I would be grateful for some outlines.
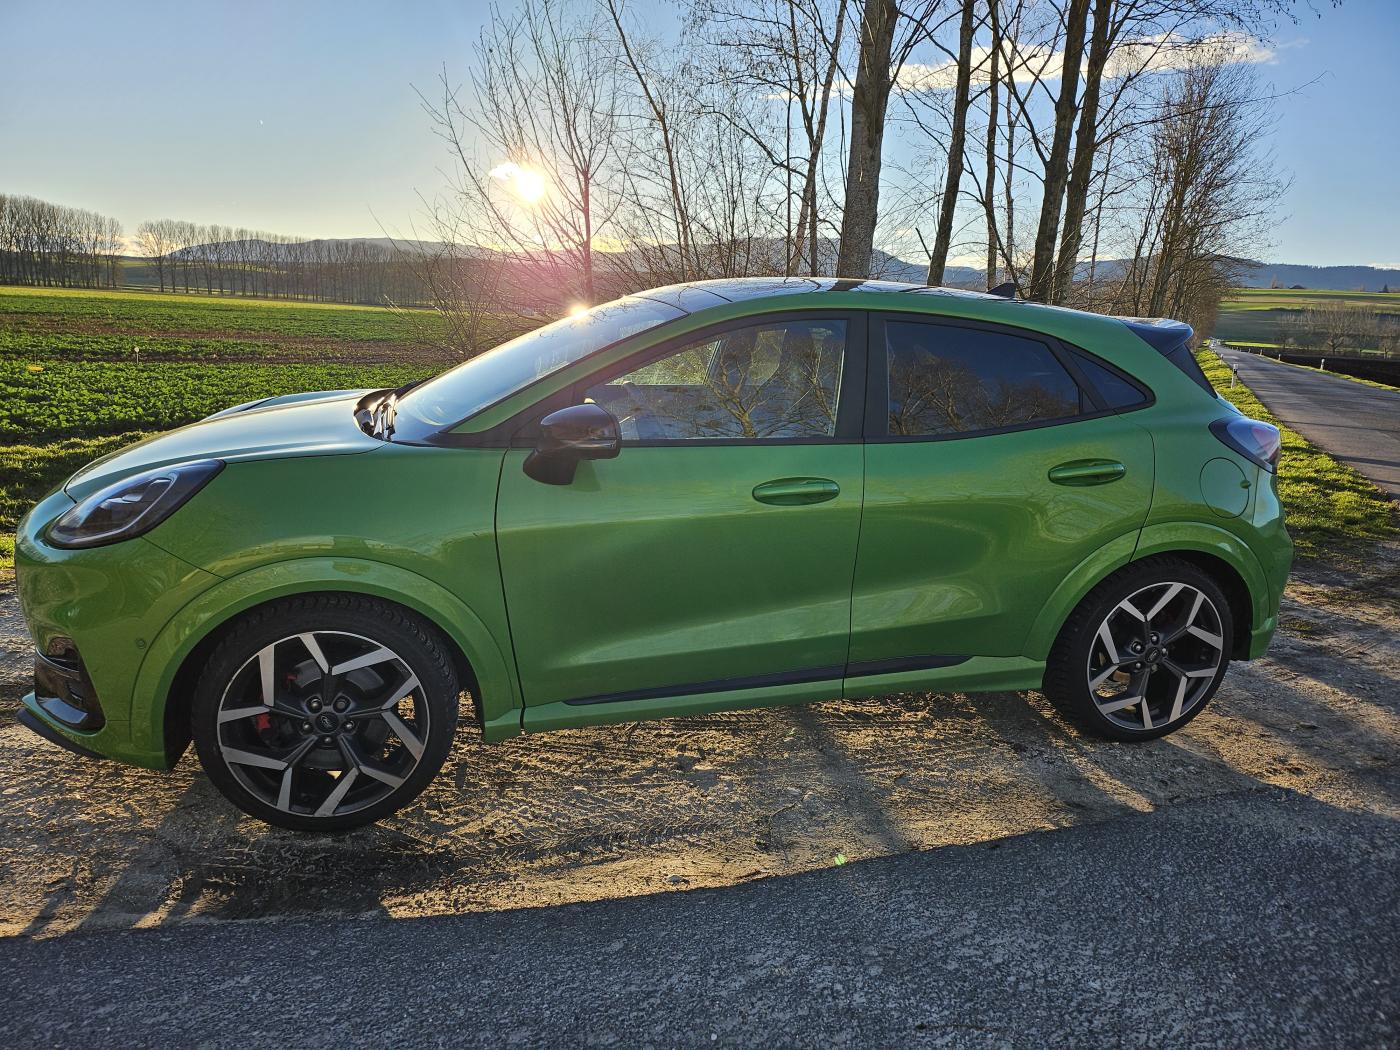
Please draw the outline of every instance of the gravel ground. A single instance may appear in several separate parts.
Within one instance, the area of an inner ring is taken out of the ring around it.
[[[997,841],[1026,833],[1111,822],[1270,786],[1352,813],[1396,815],[1374,777],[1395,772],[1400,752],[1400,547],[1391,543],[1352,565],[1313,562],[1299,567],[1285,603],[1282,629],[1268,658],[1233,668],[1211,708],[1174,736],[1138,747],[1084,738],[1061,722],[1038,695],[915,695],[563,732],[485,746],[465,731],[443,774],[415,806],[379,827],[338,836],[303,836],[266,828],[224,804],[188,756],[172,775],[79,760],[39,739],[6,717],[0,727],[0,933],[42,939],[80,930],[168,927],[235,919],[349,916],[442,916],[628,897],[677,889],[726,886],[876,857]],[[28,686],[28,644],[9,582],[0,584],[0,703],[9,709]]]

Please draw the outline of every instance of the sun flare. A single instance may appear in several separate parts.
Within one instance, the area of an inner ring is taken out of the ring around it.
[[[490,176],[503,182],[516,197],[524,203],[532,205],[537,203],[544,197],[546,190],[546,180],[544,174],[538,170],[520,165],[511,160],[496,166],[489,172]]]

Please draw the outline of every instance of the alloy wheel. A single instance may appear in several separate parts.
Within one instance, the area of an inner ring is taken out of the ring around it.
[[[1163,728],[1184,718],[1209,692],[1225,657],[1221,613],[1209,596],[1188,583],[1163,581],[1141,588],[1119,602],[1101,622],[1090,649],[1086,670],[1088,690],[1099,713],[1119,728],[1141,732]]]
[[[336,631],[313,631],[287,636],[261,648],[235,672],[219,700],[217,735],[219,753],[235,778],[261,801],[291,815],[326,818],[353,813],[379,802],[401,786],[421,760],[431,727],[428,704],[422,700],[420,680],[405,660],[388,647],[366,636]]]

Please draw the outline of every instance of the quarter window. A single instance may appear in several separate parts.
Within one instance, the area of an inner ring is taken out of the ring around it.
[[[1147,403],[1148,398],[1139,387],[1090,355],[1072,350],[1075,361],[1086,378],[1098,391],[1106,404],[1115,410],[1133,408]]]
[[[888,369],[888,433],[892,436],[944,436],[996,430],[1071,417],[1085,411],[1078,386],[1046,344],[997,332],[943,325],[892,321],[885,324]]]
[[[847,322],[839,318],[780,321],[736,329],[688,344],[659,359],[587,389],[584,396],[610,410],[619,420],[624,441],[778,440],[834,436],[841,376],[847,341]]]

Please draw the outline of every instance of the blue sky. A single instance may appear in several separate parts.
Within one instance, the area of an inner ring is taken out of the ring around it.
[[[405,233],[421,192],[431,195],[441,187],[442,150],[418,107],[412,86],[430,87],[443,63],[463,77],[487,7],[479,0],[360,3],[352,0],[244,0],[229,4],[0,0],[0,192],[25,193],[114,215],[132,229],[143,218],[175,217],[315,236],[379,235],[381,225]],[[1400,265],[1400,71],[1394,52],[1400,37],[1400,0],[1347,0],[1339,10],[1314,0],[1322,18],[1303,10],[1298,24],[1278,27],[1275,59],[1262,72],[1280,90],[1303,89],[1283,102],[1275,151],[1294,184],[1279,206],[1273,261]]]

